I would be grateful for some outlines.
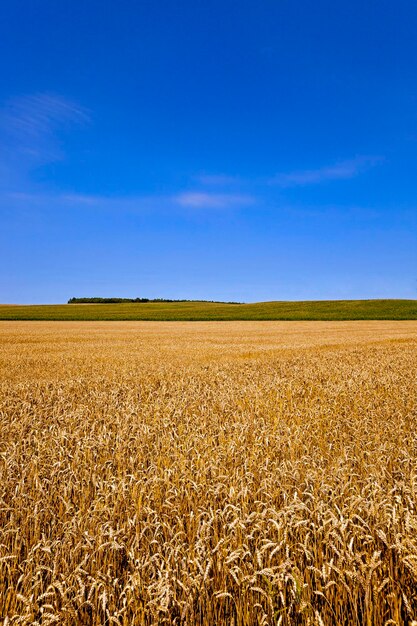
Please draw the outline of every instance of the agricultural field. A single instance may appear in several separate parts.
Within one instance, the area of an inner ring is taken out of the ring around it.
[[[43,320],[96,321],[134,320],[151,321],[193,321],[230,320],[238,321],[287,320],[291,321],[314,320],[328,321],[353,320],[404,320],[417,319],[417,300],[404,300],[387,299],[381,300],[300,301],[277,301],[250,303],[246,304],[196,301],[127,303],[109,304],[64,304],[42,305],[0,305],[0,320]]]
[[[0,322],[0,623],[5,625],[121,626],[182,625],[186,626],[323,625],[368,626],[417,624],[417,321],[295,322],[81,322],[6,322]]]

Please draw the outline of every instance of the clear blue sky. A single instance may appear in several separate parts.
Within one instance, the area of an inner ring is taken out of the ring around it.
[[[417,297],[417,1],[407,0],[2,0],[0,16],[0,303],[63,302],[75,295],[243,300]]]

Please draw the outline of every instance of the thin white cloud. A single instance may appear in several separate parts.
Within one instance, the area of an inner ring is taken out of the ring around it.
[[[5,119],[10,129],[22,134],[38,137],[52,132],[58,126],[64,123],[71,122],[83,122],[88,121],[89,117],[87,111],[72,101],[61,96],[44,93],[29,95],[14,98],[8,101],[4,109]]]
[[[33,212],[44,214],[60,212],[89,211],[97,214],[106,214],[113,219],[115,215],[123,214],[150,216],[157,214],[167,216],[174,214],[192,217],[199,214],[199,210],[203,212],[219,209],[243,207],[243,203],[229,200],[229,204],[222,203],[215,205],[211,196],[211,201],[203,205],[200,198],[198,206],[194,204],[178,204],[178,197],[189,195],[185,193],[176,196],[162,195],[108,196],[96,194],[71,193],[11,192],[3,194],[0,191],[0,214],[2,210],[23,212],[29,215]],[[377,209],[367,206],[326,205],[322,206],[306,205],[284,205],[279,206],[280,213],[298,219],[305,219],[344,222],[344,221],[365,222],[380,219],[384,209]],[[412,208],[406,208],[397,211],[397,217],[406,222],[415,223],[416,210]],[[244,196],[245,202],[252,204],[262,199]]]
[[[257,201],[254,197],[234,194],[211,194],[200,192],[191,193],[187,192],[171,195],[157,195],[110,196],[76,193],[46,193],[8,192],[3,198],[14,205],[20,207],[47,207],[57,210],[69,210],[82,208],[115,212],[142,213],[169,213],[192,209],[200,211],[239,208],[253,204]]]
[[[53,161],[62,158],[62,152],[59,145],[58,136],[60,131],[72,125],[86,123],[89,119],[88,112],[83,108],[74,102],[61,96],[47,93],[41,93],[11,98],[0,111],[0,131],[4,152],[12,159],[24,159],[29,167]]]
[[[221,209],[236,208],[251,205],[255,203],[255,199],[253,196],[240,194],[219,194],[204,192],[185,192],[173,197],[176,204],[186,208],[205,209]]]
[[[381,157],[365,156],[361,156],[349,160],[341,161],[333,165],[316,169],[296,171],[287,173],[279,173],[272,178],[269,182],[281,187],[287,187],[302,186],[321,183],[334,180],[350,179],[375,165],[382,160]]]
[[[13,202],[16,206],[37,207],[47,207],[54,210],[69,210],[81,208],[117,212],[127,212],[131,211],[136,212],[151,209],[155,207],[168,205],[167,197],[161,196],[108,196],[97,194],[69,193],[37,192],[11,192],[4,195],[6,200]]]

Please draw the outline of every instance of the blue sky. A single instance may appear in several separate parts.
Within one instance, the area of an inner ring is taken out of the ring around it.
[[[282,299],[417,298],[417,3],[413,0],[236,0],[83,0],[3,0],[0,11],[0,303],[63,302],[73,296],[156,297],[252,301]]]

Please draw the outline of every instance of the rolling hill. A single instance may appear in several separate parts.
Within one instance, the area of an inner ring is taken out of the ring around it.
[[[67,304],[45,305],[0,305],[0,320],[53,320],[83,321],[132,320],[171,321],[260,320],[399,320],[417,320],[417,300],[380,299],[376,300],[288,301],[277,301],[242,304],[214,303],[210,302],[160,302],[109,304]]]

